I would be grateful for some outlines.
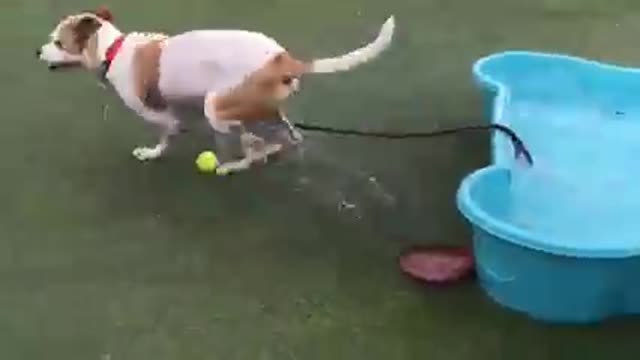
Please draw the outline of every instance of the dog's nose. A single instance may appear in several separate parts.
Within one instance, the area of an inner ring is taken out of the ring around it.
[[[38,58],[42,55],[42,51],[41,49],[37,49],[35,53],[36,57],[38,57]]]

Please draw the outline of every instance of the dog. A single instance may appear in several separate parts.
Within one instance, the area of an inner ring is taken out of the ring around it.
[[[306,61],[298,59],[276,41],[263,33],[244,30],[194,30],[171,36],[162,33],[122,32],[114,25],[113,14],[105,6],[93,11],[86,11],[64,17],[50,34],[48,42],[37,49],[36,54],[52,70],[70,67],[96,71],[104,82],[114,88],[126,106],[148,122],[159,127],[161,131],[158,143],[151,147],[136,147],[132,154],[141,161],[157,159],[165,153],[173,136],[179,132],[178,108],[184,105],[193,107],[203,114],[216,134],[228,135],[233,134],[239,135],[242,150],[240,156],[221,163],[217,170],[227,173],[248,169],[255,161],[266,161],[267,157],[282,150],[283,145],[279,143],[268,143],[248,128],[272,118],[285,125],[294,144],[302,141],[302,136],[290,123],[283,109],[286,100],[299,90],[301,78],[307,74],[349,71],[380,56],[391,44],[395,27],[394,16],[389,17],[383,25],[376,39],[364,46],[340,56]]]

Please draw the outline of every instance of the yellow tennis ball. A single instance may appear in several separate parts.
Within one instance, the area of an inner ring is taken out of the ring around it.
[[[210,151],[204,151],[199,154],[196,160],[196,164],[198,168],[201,172],[211,172],[215,171],[218,164],[218,160],[214,152]]]

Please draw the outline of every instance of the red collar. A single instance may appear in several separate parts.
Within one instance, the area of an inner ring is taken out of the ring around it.
[[[105,63],[106,69],[105,69],[107,72],[112,62],[118,54],[126,37],[125,35],[121,35],[110,45],[106,51],[105,56]]]

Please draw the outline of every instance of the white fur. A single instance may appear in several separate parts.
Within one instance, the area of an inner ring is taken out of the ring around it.
[[[245,77],[265,64],[273,54],[285,50],[277,42],[264,34],[238,30],[201,30],[189,32],[172,37],[153,33],[132,33],[127,35],[106,76],[126,105],[147,121],[159,127],[161,132],[158,143],[150,147],[139,147],[133,150],[133,155],[141,161],[153,159],[162,156],[169,146],[170,138],[177,133],[179,121],[172,110],[156,111],[148,108],[136,95],[133,78],[133,60],[136,47],[153,40],[166,39],[166,45],[160,60],[162,69],[159,86],[163,95],[170,100],[185,98],[201,98],[198,106],[202,106],[205,115],[214,129],[221,132],[228,132],[230,126],[241,124],[234,121],[222,121],[216,118],[211,108],[203,105],[214,103],[216,94],[228,90],[242,81]],[[384,24],[376,40],[364,47],[339,57],[312,61],[311,71],[318,73],[344,71],[371,60],[381,54],[391,43],[395,25],[392,16]],[[248,168],[252,162],[263,160],[271,153],[279,151],[281,146],[261,143],[252,134],[245,134],[241,137],[246,157],[238,161],[222,164],[221,172],[236,171]],[[95,16],[91,14],[79,14],[63,20],[50,35],[51,40],[40,49],[40,59],[51,64],[80,61],[82,57],[68,54],[54,45],[61,28],[67,23],[82,16]],[[108,48],[122,33],[111,23],[98,19],[103,25],[97,32],[98,48],[98,60],[103,61]],[[301,136],[283,115],[284,122],[290,127],[295,141],[301,141]],[[298,89],[300,80],[296,79],[291,84],[292,93]],[[256,143],[263,150],[255,150]]]
[[[276,55],[286,50],[274,40],[261,33],[239,30],[195,30],[176,35],[169,39],[160,59],[160,66],[162,70],[159,86],[161,92],[165,97],[176,100],[203,98],[205,94],[215,92],[221,95],[230,89],[242,83],[247,76],[260,69]]]
[[[155,159],[163,155],[168,148],[171,137],[177,134],[179,120],[176,116],[170,109],[163,111],[158,111],[148,108],[136,95],[133,79],[132,66],[136,46],[147,43],[149,41],[162,37],[162,34],[154,34],[134,33],[128,35],[124,41],[120,50],[111,65],[106,77],[111,83],[125,104],[148,122],[159,128],[160,132],[160,138],[158,143],[151,147],[142,146],[134,149],[132,153],[134,157],[142,161]],[[114,39],[122,35],[114,28],[105,35]]]
[[[349,70],[357,66],[370,61],[379,56],[382,52],[388,48],[391,43],[393,37],[395,26],[395,19],[391,15],[383,25],[376,39],[367,45],[341,56],[331,58],[314,60],[312,64],[312,72],[317,73],[329,73],[345,71]]]

